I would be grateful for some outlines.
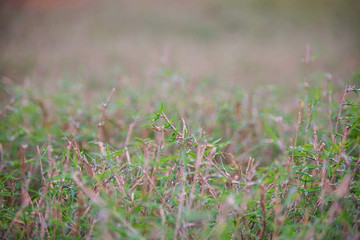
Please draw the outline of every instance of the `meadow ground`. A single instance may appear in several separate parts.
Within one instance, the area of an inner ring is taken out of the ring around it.
[[[356,26],[359,4],[349,1],[329,1],[325,7],[319,0],[297,4],[279,0],[270,5],[267,1],[184,1],[180,2],[156,1],[80,1],[75,4],[70,1],[49,1],[31,0],[0,6],[0,26],[4,32],[0,42],[0,104],[0,238],[11,239],[291,239],[359,239],[360,190],[359,171],[360,164],[359,51],[359,30]]]

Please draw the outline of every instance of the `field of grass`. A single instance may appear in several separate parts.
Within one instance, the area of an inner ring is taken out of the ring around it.
[[[331,0],[326,8],[318,1],[294,5],[278,0],[271,7],[264,1],[228,1],[222,4],[212,1],[170,3],[159,0],[146,2],[122,1],[91,2],[90,7],[84,8],[81,1],[75,6],[46,4],[42,1],[29,0],[29,6],[17,9],[9,5],[6,11],[0,7],[0,19],[13,18],[10,24],[0,21],[7,34],[0,42],[0,239],[360,239],[360,81],[357,39],[360,35],[351,22],[357,12],[355,7],[345,10],[346,4]]]
[[[188,117],[175,113],[176,105],[166,102],[155,104],[157,111],[150,115],[140,114],[113,89],[102,105],[83,102],[78,93],[63,91],[51,96],[38,96],[29,90],[5,80],[1,84],[12,99],[1,108],[0,119],[1,188],[0,193],[1,211],[0,220],[1,238],[12,239],[46,238],[57,239],[209,239],[359,239],[360,208],[359,203],[360,130],[359,85],[346,85],[328,79],[323,86],[311,80],[301,90],[297,113],[281,112],[276,101],[269,96],[277,94],[269,90],[241,95],[234,101],[224,101],[213,107],[206,102],[198,103],[186,111]]]

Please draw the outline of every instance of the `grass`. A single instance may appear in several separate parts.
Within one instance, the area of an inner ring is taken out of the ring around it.
[[[56,83],[65,80],[75,83],[82,83],[88,88],[95,90],[115,87],[118,93],[123,86],[133,86],[137,90],[163,84],[159,80],[159,66],[192,79],[192,84],[217,84],[223,88],[225,84],[231,89],[234,85],[241,89],[260,88],[264,85],[274,84],[294,86],[303,72],[298,63],[304,54],[305,46],[310,44],[312,53],[322,60],[311,63],[314,69],[321,71],[328,71],[345,79],[351,79],[351,73],[358,70],[360,33],[356,23],[359,21],[360,2],[349,0],[340,1],[332,0],[325,6],[321,0],[305,1],[290,3],[285,0],[274,0],[271,4],[263,0],[222,1],[208,0],[173,2],[160,0],[144,1],[123,1],[107,0],[98,2],[62,0],[64,1],[21,0],[29,3],[22,8],[10,8],[0,7],[0,26],[4,32],[0,45],[0,74],[19,82],[26,78],[34,84],[33,91],[43,90],[56,92]]]
[[[240,93],[229,100],[219,98],[213,102],[177,102],[183,96],[176,83],[168,91],[174,92],[174,98],[162,103],[156,102],[145,111],[136,104],[137,92],[130,101],[113,89],[100,107],[93,101],[84,101],[81,91],[64,89],[53,95],[41,95],[6,80],[1,83],[8,100],[0,109],[0,151],[1,155],[0,178],[0,237],[6,239],[212,239],[359,239],[359,197],[360,137],[359,86],[334,81],[327,75],[308,75],[308,81],[299,87],[296,94],[300,96],[296,107],[281,109],[287,104],[280,104],[276,90],[262,90],[250,93]],[[358,80],[359,75],[354,74],[354,81]]]
[[[329,1],[326,6],[320,1],[292,3],[277,0],[269,4],[265,1],[197,1],[169,2],[160,0],[150,1],[106,1],[99,3],[26,0],[16,4],[0,3],[0,26],[5,34],[0,43],[0,207],[0,239],[349,239],[359,239],[359,185],[360,149],[359,74],[352,74],[358,67],[358,4],[353,1]],[[301,67],[297,62],[306,46],[306,53]],[[322,73],[331,68],[331,73]]]

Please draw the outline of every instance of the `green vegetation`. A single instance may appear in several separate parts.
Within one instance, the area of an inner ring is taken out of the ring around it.
[[[173,100],[153,103],[154,113],[150,114],[146,107],[138,107],[139,93],[133,92],[132,101],[127,99],[132,92],[124,97],[115,89],[98,109],[95,100],[85,102],[79,92],[64,89],[51,96],[37,94],[4,80],[1,85],[9,100],[0,108],[0,151],[1,155],[0,176],[0,235],[2,239],[50,238],[55,239],[262,239],[353,239],[359,237],[360,202],[359,156],[360,127],[359,86],[337,82],[320,75],[310,75],[306,83],[296,91],[301,97],[296,108],[287,105],[279,100],[280,93],[272,90],[238,94],[224,100],[220,97],[210,102],[178,102],[186,96],[176,85],[166,91],[174,92]],[[360,75],[354,75],[355,83]],[[183,108],[181,115],[176,112]]]
[[[267,0],[127,1],[109,0],[97,1],[47,0],[2,0],[0,7],[0,239],[350,239],[360,239],[360,143],[359,74],[353,74],[359,68],[360,16],[360,1],[347,0],[309,1]]]

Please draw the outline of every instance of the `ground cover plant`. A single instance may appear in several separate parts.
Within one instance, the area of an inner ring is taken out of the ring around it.
[[[220,98],[214,103],[177,103],[183,97],[176,84],[172,90],[176,97],[168,101],[154,102],[151,110],[143,111],[134,101],[129,104],[113,89],[100,107],[98,102],[84,102],[77,91],[62,91],[50,96],[35,93],[6,79],[1,84],[7,98],[0,111],[0,200],[1,204],[0,223],[0,237],[4,239],[231,239],[359,239],[359,215],[360,119],[358,74],[350,81],[334,81],[329,74],[307,75],[307,80],[297,90],[300,97],[294,110],[283,111],[281,104],[274,98],[275,90],[243,93],[224,100]]]

